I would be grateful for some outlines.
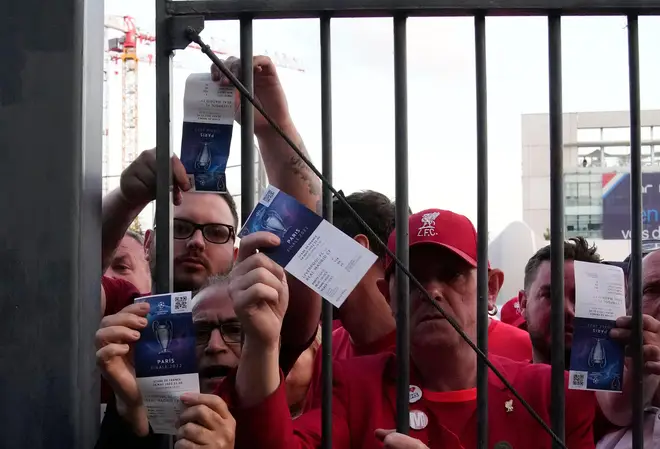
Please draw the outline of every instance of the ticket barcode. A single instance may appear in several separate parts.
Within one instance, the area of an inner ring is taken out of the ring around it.
[[[587,389],[587,372],[581,371],[570,371],[569,382],[569,389]]]
[[[173,297],[174,306],[174,310],[175,312],[180,311],[187,311],[189,307],[189,297],[186,295],[178,295]]]

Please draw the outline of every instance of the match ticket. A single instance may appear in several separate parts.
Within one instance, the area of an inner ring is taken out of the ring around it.
[[[196,73],[189,76],[186,81],[184,97],[184,113],[181,148],[181,159],[193,187],[193,191],[218,192],[227,192],[225,172],[229,155],[234,122],[235,110],[234,87],[220,87],[216,82],[212,81],[210,73]]]
[[[625,286],[623,270],[619,267],[603,264],[574,261],[575,283],[575,313],[570,363],[569,382],[569,389],[594,390],[617,392],[622,391],[624,360],[624,349],[621,344],[610,338],[609,333],[614,326],[616,319],[626,314],[625,303]]]
[[[195,351],[196,340],[192,317],[192,304],[190,292],[149,296],[136,299],[135,302],[149,302],[150,311],[147,317],[148,323],[134,349],[134,361],[137,380],[148,414],[150,425],[155,433],[175,435],[175,424],[182,410],[181,395],[187,392],[199,393],[199,382]]]
[[[278,247],[262,251],[280,265],[288,272],[338,308],[345,300],[376,260],[377,256],[290,196],[272,186],[268,186],[260,201],[250,215],[238,237],[244,237],[254,232],[265,231],[273,233],[281,239],[281,243]]]

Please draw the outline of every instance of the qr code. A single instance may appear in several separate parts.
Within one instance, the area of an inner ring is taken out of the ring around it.
[[[570,378],[569,389],[587,389],[587,372],[579,371],[570,371]]]
[[[262,201],[264,204],[269,205],[270,203],[274,198],[276,194],[275,190],[271,188],[269,188],[264,194]]]
[[[173,297],[174,303],[174,311],[184,311],[188,309],[189,305],[189,300],[188,296],[180,295]]]

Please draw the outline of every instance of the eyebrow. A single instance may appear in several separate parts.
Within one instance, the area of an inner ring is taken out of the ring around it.
[[[114,256],[112,261],[113,263],[122,262],[130,262],[133,260],[132,259],[129,254],[119,254],[121,255],[116,255]]]
[[[220,320],[211,320],[205,317],[196,319],[193,316],[193,320],[196,325],[212,325],[235,324],[240,324],[240,320],[237,318],[232,318]]]

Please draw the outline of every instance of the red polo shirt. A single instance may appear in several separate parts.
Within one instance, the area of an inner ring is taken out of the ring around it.
[[[333,411],[333,448],[382,449],[382,443],[375,438],[374,431],[379,428],[392,429],[396,427],[396,360],[394,354],[381,354],[337,362],[334,366]],[[290,417],[283,384],[260,404],[250,408],[239,408],[235,394],[233,375],[223,383],[218,392],[227,402],[236,421],[236,449],[313,449],[321,446],[321,411],[317,408],[292,421]],[[420,399],[409,406],[417,414],[411,423],[423,423],[424,419],[419,419],[422,412],[427,419],[427,424],[416,430],[411,428],[410,435],[425,443],[431,449],[471,449],[476,447],[477,422],[475,390],[442,393],[423,391]],[[496,376],[489,372],[489,448],[500,442],[508,442],[512,448],[537,449],[551,449],[552,439],[506,388]],[[492,355],[491,362],[496,366],[546,423],[550,423],[550,366],[516,362]],[[592,429],[595,405],[594,395],[590,392],[566,390],[566,444],[569,449],[594,449]],[[411,369],[411,385],[419,384],[419,376]]]

